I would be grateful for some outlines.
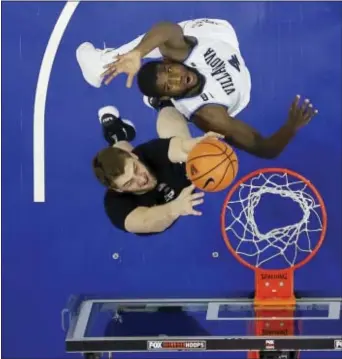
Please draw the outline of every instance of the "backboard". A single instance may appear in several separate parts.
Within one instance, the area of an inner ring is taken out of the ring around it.
[[[69,328],[66,340],[66,351],[71,352],[148,352],[175,351],[236,351],[269,350],[339,351],[342,355],[342,298],[299,298],[292,312],[294,317],[287,316],[285,308],[278,308],[278,316],[275,316],[265,308],[265,317],[256,317],[252,299],[245,298],[219,299],[149,299],[141,300],[85,299],[76,301],[69,307]],[[264,323],[262,333],[257,336],[253,328],[260,322]],[[289,322],[294,323],[294,332],[287,331]]]

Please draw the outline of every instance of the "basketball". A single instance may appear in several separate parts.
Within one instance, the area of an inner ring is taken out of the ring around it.
[[[238,171],[238,160],[234,150],[230,146],[218,139],[208,137],[205,138],[195,146],[189,154],[186,164],[186,172],[189,179],[197,188],[207,192],[217,192],[225,189],[232,183],[236,176]]]

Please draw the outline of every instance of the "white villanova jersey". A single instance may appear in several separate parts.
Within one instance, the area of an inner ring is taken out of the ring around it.
[[[195,112],[205,105],[216,104],[222,105],[227,108],[229,115],[233,116],[240,112],[248,104],[250,97],[251,84],[250,75],[240,52],[237,38],[231,35],[236,36],[234,31],[231,27],[223,26],[217,26],[205,22],[203,26],[191,21],[187,23],[184,29],[185,35],[197,37],[197,44],[193,49],[189,56],[183,63],[188,66],[195,69],[205,77],[206,81],[202,92],[197,96],[172,101],[174,105],[186,118],[190,119]],[[195,24],[189,27],[188,23],[195,23]]]

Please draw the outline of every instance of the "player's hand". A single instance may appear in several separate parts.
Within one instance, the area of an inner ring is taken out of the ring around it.
[[[308,124],[311,120],[318,112],[313,106],[310,102],[310,100],[306,99],[301,103],[300,102],[300,95],[297,95],[295,99],[292,104],[289,112],[288,123],[292,126],[297,130],[304,126]]]
[[[102,75],[105,79],[104,83],[107,85],[117,76],[122,73],[126,73],[128,76],[126,84],[126,87],[130,88],[132,86],[134,77],[139,70],[141,66],[141,56],[139,51],[133,50],[123,55],[118,55],[115,61],[103,67],[106,69]]]
[[[195,146],[202,141],[207,138],[212,138],[219,139],[224,138],[224,136],[220,134],[213,132],[209,132],[204,135],[199,137],[188,139],[181,139],[182,143],[180,147],[182,148],[182,153],[181,157],[183,158],[182,162],[186,161],[186,159]]]
[[[181,216],[193,215],[198,216],[203,214],[199,211],[193,208],[205,202],[203,201],[204,193],[202,192],[193,193],[195,186],[191,185],[182,190],[178,197],[171,203],[173,207],[174,212]]]
[[[208,132],[202,136],[198,138],[200,142],[201,141],[205,139],[205,138],[209,138],[224,139],[224,135],[211,131]]]

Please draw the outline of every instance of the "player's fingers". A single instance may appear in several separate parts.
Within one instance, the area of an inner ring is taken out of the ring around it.
[[[113,65],[109,67],[102,73],[102,77],[108,76],[109,75],[114,72],[118,71],[117,70],[116,66]]]
[[[312,118],[318,114],[318,110],[314,110],[314,113],[313,114],[308,121],[309,123],[312,119]]]
[[[305,121],[310,122],[313,117],[318,113],[318,110],[314,109],[311,103],[308,107],[308,111],[306,113],[304,117]]]
[[[307,120],[312,116],[313,112],[313,107],[311,103],[307,106],[307,107],[304,113],[304,119]]]
[[[301,112],[304,116],[306,112],[310,103],[310,100],[309,99],[305,99],[300,109]]]
[[[110,75],[106,81],[105,82],[107,85],[107,81],[109,83],[116,77],[120,74],[125,72],[125,71],[118,67],[114,70],[116,71],[112,71],[109,75]]]
[[[202,215],[202,212],[194,210],[193,209],[190,213],[191,215],[200,216]]]
[[[191,196],[191,200],[195,200],[203,198],[205,194],[204,192],[196,192],[198,193],[193,193]]]
[[[107,85],[118,75],[118,73],[114,73],[112,74],[106,79],[104,83]]]
[[[129,75],[127,80],[126,85],[127,88],[131,88],[133,83],[134,76],[130,75]]]
[[[103,77],[105,77],[109,75],[113,72],[112,68],[108,68],[108,69],[104,71],[101,75]]]
[[[292,101],[291,110],[294,111],[297,109],[300,99],[300,95],[296,95],[296,96],[293,102]]]
[[[195,187],[193,184],[189,186],[184,188],[181,192],[181,193],[183,196],[184,197],[188,196],[189,195],[194,191]]]
[[[197,200],[193,200],[191,203],[193,207],[194,207],[203,203],[205,201],[203,199],[199,199]]]
[[[109,63],[105,65],[102,67],[105,69],[111,68],[113,65],[113,63]]]
[[[209,132],[204,136],[207,137],[212,137],[219,138],[223,138],[225,137],[221,134],[211,131]]]
[[[111,62],[103,66],[104,69],[109,69],[115,67],[117,64],[118,63],[116,59]]]
[[[196,188],[194,184],[191,184],[191,185],[185,188],[184,190],[189,193],[194,192],[192,191]]]
[[[107,78],[106,79],[104,82],[105,85],[109,85],[112,80],[113,80],[113,76],[111,76]]]
[[[122,58],[121,55],[117,55],[112,58],[112,62],[109,63],[103,66],[105,68],[107,68],[117,65],[117,64],[122,62]]]

